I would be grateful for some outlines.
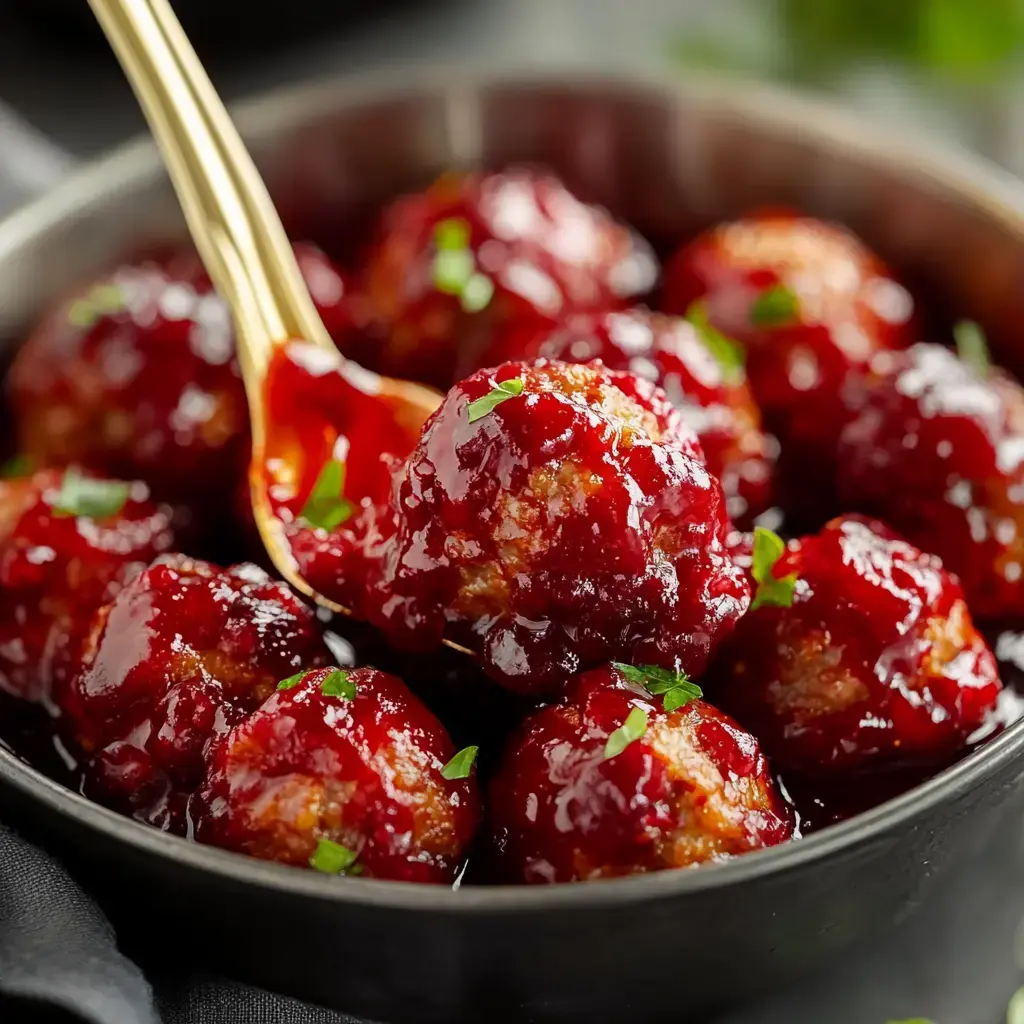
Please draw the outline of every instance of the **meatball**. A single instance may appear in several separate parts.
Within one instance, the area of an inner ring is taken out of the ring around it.
[[[368,323],[381,336],[374,369],[446,387],[478,366],[481,353],[490,348],[495,330],[511,322],[553,323],[569,310],[612,308],[651,289],[656,279],[656,263],[646,244],[602,209],[578,202],[553,176],[524,169],[511,169],[500,173],[446,174],[425,191],[398,200],[386,211],[369,262],[363,289]]]
[[[21,447],[40,464],[79,463],[111,476],[146,479],[158,498],[199,511],[208,520],[229,514],[233,494],[247,458],[248,415],[228,310],[195,264],[188,260],[176,265],[145,264],[119,267],[107,279],[74,296],[48,316],[19,351],[8,379]],[[332,291],[323,283],[332,271],[307,252],[303,268],[324,295]]]
[[[906,347],[913,339],[913,302],[882,262],[846,229],[811,218],[772,212],[715,227],[678,251],[665,268],[663,304],[668,312],[698,314],[746,348],[748,377],[769,429],[779,437],[782,447],[781,469],[791,492],[785,502],[809,516],[826,509],[832,496],[823,495],[818,473],[831,476],[835,441],[849,416],[844,389],[851,379],[862,372],[875,351]]]
[[[597,359],[612,370],[628,370],[661,386],[699,437],[709,470],[719,479],[725,491],[730,518],[744,526],[770,506],[772,471],[778,443],[762,431],[760,414],[747,381],[740,350],[711,328],[679,318],[660,315],[641,308],[571,316],[555,329],[530,325],[508,332],[490,362],[544,358],[584,363]]]
[[[792,819],[779,797],[757,740],[719,710],[691,696],[701,692],[684,681],[667,680],[657,669],[616,666],[592,670],[578,677],[562,702],[532,713],[511,741],[489,792],[489,833],[495,874],[505,881],[527,883],[578,881],[689,866],[778,844],[793,835]],[[668,695],[681,688],[688,691],[679,701],[668,702]],[[632,680],[649,675],[652,692]]]
[[[262,702],[281,680],[303,666],[325,665],[329,659],[314,613],[282,583],[273,580],[252,564],[225,569],[178,555],[160,558],[95,615],[80,663],[71,680],[62,707],[77,745],[87,754],[86,787],[93,797],[165,828],[181,828],[184,798],[200,781],[209,744]]]
[[[937,345],[919,344],[903,353],[876,360],[877,376],[870,386],[864,408],[842,433],[838,451],[838,488],[848,506],[879,516],[923,549],[937,554],[961,578],[971,611],[981,620],[1017,619],[1024,613],[1024,388],[996,370],[980,375],[948,350]]]
[[[430,649],[445,637],[481,651],[484,669],[501,683],[521,693],[552,694],[577,670],[620,657],[699,672],[717,641],[728,632],[749,603],[749,585],[723,549],[728,527],[721,487],[704,466],[698,440],[659,388],[631,374],[609,371],[599,364],[573,365],[540,360],[533,364],[510,363],[477,373],[453,388],[425,428],[419,444],[396,478],[393,504],[398,522],[370,585],[365,613],[397,646]]]
[[[476,829],[481,807],[471,768],[475,747],[457,754],[442,724],[399,679],[371,668],[314,670],[286,679],[255,713],[233,728],[212,753],[209,770],[190,808],[199,841],[289,864],[310,866],[329,873],[360,874],[371,878],[451,884]]]
[[[960,585],[935,556],[924,554],[879,523],[845,516],[829,523],[820,533],[785,544],[775,536],[759,529],[754,543],[752,572],[758,583],[752,607],[726,645],[713,672],[718,703],[759,737],[767,753],[780,770],[825,777],[862,769],[877,769],[943,758],[960,749],[995,706],[1001,687],[994,656],[974,627]]]
[[[48,703],[61,684],[94,612],[155,557],[173,544],[169,510],[152,504],[145,484],[101,480],[72,469],[39,471],[24,478],[0,480],[0,689],[24,700]]]

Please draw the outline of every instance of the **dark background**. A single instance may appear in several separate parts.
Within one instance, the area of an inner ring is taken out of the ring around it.
[[[1024,0],[587,0],[332,0],[289,0],[285,4],[219,0],[180,0],[176,5],[222,93],[230,100],[290,81],[386,66],[430,64],[599,69],[697,67],[773,80],[829,93],[883,125],[979,152],[1024,176],[1024,75],[1019,58],[1024,38]],[[1018,809],[969,866],[947,882],[941,896],[875,947],[855,951],[833,970],[768,1003],[733,1014],[716,1024],[882,1024],[892,1019],[927,1016],[940,1024],[994,1024],[1005,1019],[1007,1000],[1024,979],[1024,824]],[[144,129],[142,119],[117,68],[90,22],[85,0],[0,0],[0,209],[54,182],[76,159],[89,157]],[[680,963],[681,998],[689,981]]]

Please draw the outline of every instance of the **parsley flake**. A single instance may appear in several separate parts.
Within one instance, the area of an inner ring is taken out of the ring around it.
[[[479,748],[475,745],[466,747],[456,753],[453,757],[441,770],[442,777],[449,781],[467,778],[470,774],[472,767],[475,762]]]
[[[348,700],[355,700],[357,689],[355,681],[350,678],[347,672],[337,669],[330,672],[324,679],[321,686],[321,691],[324,696],[339,697]]]
[[[958,322],[954,327],[953,333],[958,355],[961,361],[965,364],[978,376],[984,379],[989,376],[991,369],[991,359],[984,331],[976,322],[968,320]]]
[[[787,326],[795,322],[799,315],[799,303],[796,294],[784,285],[776,284],[764,290],[754,301],[750,310],[750,320],[755,327],[768,328]]]
[[[489,304],[494,293],[494,286],[490,278],[475,271],[466,283],[460,294],[460,304],[463,310],[468,313],[479,312]]]
[[[34,460],[26,454],[22,453],[13,456],[0,466],[0,479],[17,479],[29,476],[34,471]]]
[[[752,573],[757,587],[751,607],[751,611],[765,605],[791,608],[794,597],[797,574],[793,573],[781,578],[776,578],[771,570],[785,552],[785,542],[771,530],[759,526],[755,527],[752,563]]]
[[[469,222],[462,218],[447,218],[436,225],[434,232],[434,242],[436,249],[440,251],[463,250],[468,248],[471,235],[471,228]]]
[[[345,464],[331,458],[323,466],[300,514],[307,524],[315,528],[322,528],[329,532],[349,519],[355,510],[355,506],[343,496],[345,473]]]
[[[357,874],[355,862],[358,856],[357,852],[327,838],[320,838],[315,851],[309,860],[310,866],[316,870],[326,874],[338,875],[347,871],[351,874]]]
[[[85,476],[73,466],[65,471],[60,489],[55,499],[49,503],[56,517],[86,517],[97,519],[115,515],[121,511],[129,497],[130,485],[125,482],[90,478]]]
[[[469,422],[473,423],[489,414],[501,403],[522,394],[524,389],[524,383],[522,379],[512,378],[496,384],[490,393],[469,403],[467,407]]]
[[[307,674],[307,670],[300,670],[299,672],[279,682],[276,687],[276,691],[283,691],[291,689],[299,685]]]
[[[604,759],[607,760],[615,757],[623,752],[629,745],[638,740],[645,734],[648,724],[647,712],[642,708],[634,706],[629,713],[622,725],[608,736],[604,751]]]
[[[467,313],[479,312],[488,306],[494,294],[494,285],[490,278],[479,271],[474,251],[470,246],[471,226],[466,220],[459,218],[449,218],[439,222],[434,229],[434,241],[435,253],[432,266],[432,278],[435,286],[440,293],[459,297],[461,308]]]
[[[94,325],[102,316],[120,311],[125,307],[126,303],[124,292],[118,285],[110,283],[101,283],[92,288],[87,294],[71,303],[68,309],[67,317],[69,324],[82,328],[88,328]]]
[[[664,711],[670,712],[684,706],[694,700],[703,697],[701,688],[689,680],[686,673],[669,670],[653,665],[644,665],[636,666],[613,662],[612,667],[618,670],[622,676],[631,682],[641,685],[653,696],[662,696]]]
[[[685,319],[693,326],[700,340],[719,364],[726,377],[734,378],[742,374],[745,366],[745,353],[743,347],[722,333],[710,323],[704,303],[698,299],[688,307]]]

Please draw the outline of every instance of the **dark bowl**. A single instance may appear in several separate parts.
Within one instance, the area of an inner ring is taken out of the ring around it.
[[[104,888],[110,908],[172,949],[187,949],[211,968],[374,1019],[393,1021],[703,1020],[710,1007],[736,1001],[835,957],[852,941],[882,932],[923,900],[948,868],[983,845],[1024,772],[1022,721],[963,761],[903,796],[809,838],[719,865],[574,886],[445,889],[326,877],[186,843],[93,806],[0,749],[0,792],[6,813]],[[762,203],[785,203],[848,223],[904,273],[956,312],[983,321],[1000,360],[1020,372],[1024,351],[1015,343],[1024,297],[1024,187],[977,162],[953,154],[935,155],[846,120],[829,109],[756,88],[697,81],[464,78],[447,69],[427,82],[336,81],[266,98],[239,115],[283,212],[300,228],[355,219],[397,190],[420,184],[450,165],[539,161],[555,167],[581,194],[605,204],[656,238],[680,237],[696,227]],[[140,245],[181,237],[182,225],[154,151],[145,143],[123,149],[0,225],[0,336],[17,336],[61,289]]]

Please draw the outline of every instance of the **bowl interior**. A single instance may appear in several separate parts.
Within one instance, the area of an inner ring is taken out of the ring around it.
[[[940,315],[972,316],[984,325],[1000,362],[1024,372],[1024,351],[1015,340],[1024,305],[1024,189],[995,172],[954,154],[931,155],[866,130],[826,108],[772,92],[707,82],[525,79],[461,80],[448,73],[421,81],[328,82],[250,104],[239,118],[285,219],[296,235],[335,238],[350,225],[359,225],[388,198],[453,166],[536,162],[553,168],[584,198],[602,203],[660,244],[679,239],[711,222],[765,205],[787,205],[848,224],[935,302]],[[153,149],[143,141],[82,172],[61,189],[0,225],[0,337],[13,341],[63,289],[123,255],[183,238],[184,226]],[[925,802],[942,800],[944,786],[976,785],[995,762],[1013,756],[1024,743],[1024,723],[1019,723],[994,743],[922,788],[837,830],[708,871],[708,885],[740,873],[789,866],[915,813]],[[242,872],[286,887],[361,890],[267,865],[196,847],[183,854],[179,841],[117,818],[53,786],[0,750],[0,774],[48,804],[150,851],[189,858],[205,869]],[[493,890],[474,894],[465,905],[535,902],[551,895]],[[703,873],[679,872],[679,879],[629,879],[600,886],[609,893],[628,885],[694,887]]]

